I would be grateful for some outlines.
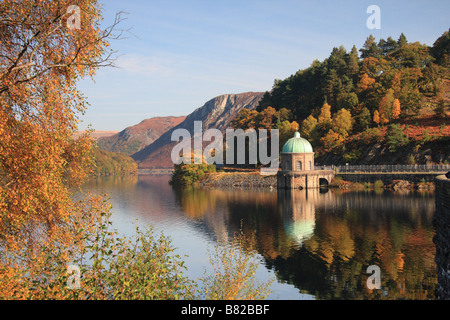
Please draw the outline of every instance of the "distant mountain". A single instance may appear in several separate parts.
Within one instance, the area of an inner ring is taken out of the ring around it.
[[[94,130],[90,135],[92,139],[96,140],[102,137],[109,137],[119,132],[117,131],[110,131],[98,130]],[[76,139],[85,133],[85,131],[79,131],[73,135],[73,138]]]
[[[150,144],[160,137],[165,132],[182,122],[187,117],[183,116],[178,117],[170,116],[165,117],[155,117],[141,121],[140,123],[129,127],[113,135],[106,137],[102,137],[97,140],[97,143],[100,148],[107,151],[120,152],[130,155],[137,152]]]
[[[265,92],[249,92],[240,94],[227,94],[216,97],[207,102],[201,107],[197,109],[186,117],[186,119],[163,134],[151,144],[131,156],[138,164],[140,168],[173,168],[173,164],[171,160],[171,152],[173,148],[178,142],[171,142],[171,136],[173,131],[179,128],[183,128],[188,130],[193,136],[194,121],[202,121],[203,130],[214,128],[225,131],[231,122],[236,116],[240,110],[244,109],[254,110],[263,96]]]

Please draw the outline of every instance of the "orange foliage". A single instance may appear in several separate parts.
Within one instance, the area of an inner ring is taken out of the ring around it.
[[[373,121],[377,124],[379,124],[381,120],[380,117],[378,110],[375,110],[374,112]]]
[[[359,91],[364,91],[370,89],[368,88],[372,88],[376,81],[374,78],[370,78],[365,72],[361,77],[361,79],[359,83],[358,82],[358,87]]]
[[[95,0],[61,1],[39,1],[38,11],[36,1],[8,1],[0,3],[0,137],[0,246],[0,298],[40,298],[41,292],[46,291],[48,297],[61,298],[63,286],[52,287],[51,283],[57,281],[57,274],[65,273],[67,264],[77,255],[84,236],[92,227],[101,207],[101,198],[74,202],[73,195],[86,176],[90,158],[91,140],[86,134],[73,142],[72,137],[77,125],[76,113],[85,110],[85,100],[76,87],[76,81],[85,76],[93,76],[97,68],[108,60],[101,58],[108,44],[105,38],[110,35],[99,29],[100,9]],[[81,29],[69,29],[66,23],[72,12],[67,13],[67,8],[74,3],[81,8]]]
[[[339,151],[339,148],[343,145],[345,138],[331,129],[330,129],[325,136],[320,139],[320,140],[326,151]]]
[[[398,116],[399,118],[401,112],[400,105],[400,101],[398,99],[394,99],[393,107],[392,111],[392,115],[393,119],[398,119]]]

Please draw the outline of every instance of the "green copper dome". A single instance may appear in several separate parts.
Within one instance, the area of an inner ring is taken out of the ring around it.
[[[282,153],[312,153],[313,149],[310,143],[305,139],[300,137],[300,133],[299,132],[295,132],[294,137],[288,140],[284,145],[282,149]]]

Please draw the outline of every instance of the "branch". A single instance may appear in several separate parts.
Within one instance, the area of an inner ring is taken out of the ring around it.
[[[16,79],[12,85],[15,85],[28,82],[55,68],[66,67],[70,67],[76,65],[92,67],[115,67],[114,63],[117,58],[113,59],[112,56],[118,51],[110,51],[105,58],[98,59],[88,63],[76,62],[80,54],[83,49],[106,39],[112,39],[116,40],[123,39],[122,35],[126,32],[130,32],[131,28],[127,29],[116,29],[116,26],[124,20],[123,14],[127,14],[126,12],[122,11],[116,14],[113,24],[105,29],[100,37],[78,48],[73,58],[68,62],[61,62],[49,65],[41,70],[30,76],[22,79]],[[33,40],[37,38],[43,31],[43,29],[38,30],[23,46],[22,50],[9,68],[0,75],[2,79],[12,72],[31,67],[36,66],[36,62],[33,61],[37,51],[43,44],[46,39],[57,31],[62,28],[62,19],[67,13],[56,16],[48,25],[49,26],[58,21],[58,25],[41,36],[42,37],[38,44],[32,50],[28,59],[28,62],[18,66],[19,61],[25,54]],[[9,90],[10,85],[6,85],[0,88],[0,95]],[[115,31],[120,31],[117,35],[112,34]],[[9,61],[13,60],[8,57]]]

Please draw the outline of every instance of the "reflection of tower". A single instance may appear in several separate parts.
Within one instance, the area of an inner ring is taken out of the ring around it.
[[[300,245],[314,234],[315,220],[315,207],[317,199],[319,195],[319,190],[313,190],[279,189],[277,194],[278,196],[278,202],[281,206],[281,210],[286,233]]]
[[[299,132],[295,132],[294,137],[288,140],[283,146],[281,154],[281,169],[277,174],[277,188],[282,189],[305,189],[318,188],[322,186],[327,186],[334,178],[334,170],[316,170],[314,163],[314,153],[311,144],[305,139],[301,137]]]

